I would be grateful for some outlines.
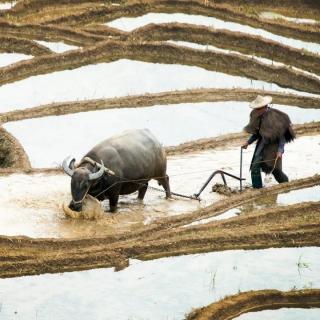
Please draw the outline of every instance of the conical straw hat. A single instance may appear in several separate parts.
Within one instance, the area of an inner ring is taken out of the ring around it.
[[[271,103],[272,101],[272,97],[270,96],[262,96],[258,95],[256,99],[249,104],[250,108],[255,109],[257,109],[265,106]]]

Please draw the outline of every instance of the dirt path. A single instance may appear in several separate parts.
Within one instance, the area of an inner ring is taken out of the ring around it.
[[[230,320],[249,312],[255,312],[265,310],[274,310],[282,308],[320,308],[320,289],[305,289],[303,290],[295,290],[287,292],[284,292],[276,290],[265,290],[244,292],[236,295],[230,296],[210,305],[193,311],[185,318],[188,320],[207,320],[211,319],[218,320]]]

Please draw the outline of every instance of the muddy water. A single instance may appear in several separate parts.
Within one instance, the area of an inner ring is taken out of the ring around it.
[[[41,41],[33,40],[36,42],[48,48],[54,52],[59,53],[61,53],[72,50],[79,49],[79,47],[72,45],[66,44],[62,42],[53,42]]]
[[[240,207],[241,208],[236,208],[232,209],[236,215],[243,214],[257,210],[269,208],[273,208],[281,206],[292,205],[305,202],[316,202],[320,201],[320,185],[312,187],[299,189],[285,193],[281,193],[277,195],[269,196],[264,197],[266,198],[254,200],[248,204]],[[217,217],[223,218],[228,218],[232,216],[230,210],[222,215]],[[229,217],[228,213],[229,211]]]
[[[33,56],[23,54],[13,53],[0,53],[0,68],[3,67],[4,67],[9,65],[23,60],[27,60],[33,58]],[[0,111],[2,112],[1,109]]]
[[[3,191],[0,195],[0,234],[13,235],[23,234],[35,237],[73,237],[99,235],[132,229],[149,223],[158,218],[192,211],[210,204],[221,198],[218,194],[210,192],[213,184],[222,182],[220,177],[216,176],[201,196],[202,202],[182,199],[175,199],[166,200],[163,193],[149,189],[143,203],[138,202],[135,194],[120,198],[118,214],[110,216],[107,212],[104,218],[97,221],[86,221],[66,219],[61,208],[62,203],[67,203],[70,199],[70,178],[63,174],[51,176],[41,175],[15,175],[0,178],[0,187]],[[225,150],[215,150],[188,155],[169,157],[168,162],[168,171],[172,191],[189,195],[196,193],[214,170],[221,169],[237,175],[239,174],[239,148],[229,148]],[[320,157],[320,136],[299,138],[296,142],[287,146],[284,162],[284,168],[290,179],[295,179],[310,176],[320,172]],[[282,195],[278,198],[281,204],[288,204],[293,202],[310,201],[309,190],[306,196],[302,196],[297,193],[293,192],[285,196],[292,200],[285,200]],[[247,180],[246,184],[251,184],[249,169],[252,149],[244,152],[244,176]],[[239,188],[238,181],[227,178],[228,184],[234,188]],[[311,191],[314,195],[313,201],[319,201],[318,191],[317,187]],[[159,186],[153,181],[150,185],[159,188]],[[104,207],[108,210],[108,202],[103,202]],[[299,150],[310,150],[299,155]],[[266,185],[271,185],[277,183],[273,180]],[[267,205],[257,203],[256,206],[262,207]],[[270,203],[269,199],[265,198],[265,202]],[[271,203],[275,203],[276,199],[272,199]],[[306,162],[313,164],[305,166]]]
[[[65,319],[65,315],[72,314],[74,319],[115,319],[119,320],[136,319],[166,319],[170,320],[184,319],[185,314],[190,312],[192,308],[197,308],[219,300],[228,295],[236,294],[241,291],[268,289],[290,290],[294,288],[316,288],[320,286],[320,261],[319,257],[320,248],[291,248],[245,251],[230,251],[166,258],[143,262],[132,259],[128,268],[116,273],[111,269],[101,269],[61,274],[34,276],[10,279],[4,279],[0,281],[0,300],[2,304],[2,319],[11,319],[15,314],[22,319],[52,319],[53,313],[55,319]]]
[[[267,320],[302,320],[300,319],[316,320],[320,319],[320,309],[307,309],[295,308],[291,309],[287,308],[282,308],[278,310],[268,310],[257,312],[253,312],[242,315],[233,320],[258,320],[262,319]]]
[[[103,63],[85,66],[72,70],[68,70],[30,77],[26,79],[5,85],[0,87],[0,99],[1,103],[0,112],[3,112],[57,102],[107,98],[138,94],[153,93],[168,91],[202,88],[250,88],[303,94],[294,90],[282,88],[274,84],[226,74],[218,72],[208,71],[198,67],[178,65],[156,64],[122,59],[111,63]]]
[[[113,135],[128,129],[141,128],[149,128],[164,146],[174,145],[201,138],[214,137],[224,134],[237,132],[241,131],[244,126],[248,121],[251,110],[246,102],[219,102],[215,103],[204,103],[172,105],[133,109],[119,109],[96,111],[53,117],[39,118],[4,124],[4,127],[18,139],[26,151],[33,167],[52,167],[60,163],[69,153],[77,158],[81,157],[97,143]],[[288,113],[293,123],[301,123],[320,120],[320,109],[303,109],[294,107],[274,105],[274,107]],[[317,144],[313,145],[315,149],[319,149]],[[49,127],[57,129],[48,131]]]
[[[70,177],[62,175],[15,175],[0,178],[0,187],[3,191],[0,195],[0,234],[11,235],[25,235],[33,237],[88,237],[96,235],[103,235],[139,227],[152,222],[156,218],[184,213],[204,207],[221,198],[218,194],[210,192],[210,187],[201,195],[202,202],[180,198],[166,199],[164,193],[149,189],[143,202],[137,200],[137,194],[120,197],[119,208],[116,214],[105,213],[104,217],[96,221],[66,219],[61,204],[70,202]],[[215,169],[215,163],[208,152],[191,157],[175,157],[169,159],[168,172],[172,191],[190,195],[198,191],[211,171]],[[101,204],[105,210],[109,210],[109,204],[107,200]],[[154,180],[149,185],[161,189]]]
[[[317,53],[320,53],[320,45],[316,43],[311,43],[276,35],[262,29],[257,29],[249,26],[231,22],[224,21],[216,18],[197,15],[190,15],[178,13],[177,14],[155,13],[147,13],[149,14],[134,18],[120,18],[106,24],[106,25],[126,31],[131,31],[135,29],[146,25],[150,23],[168,23],[173,22],[186,23],[211,27],[217,29],[227,29],[227,30],[261,36],[267,39],[273,40],[283,44],[291,46],[295,48],[302,49]]]
[[[268,196],[267,195],[262,199],[256,199],[245,205],[235,208],[228,210],[217,216],[212,217],[195,221],[182,227],[187,227],[197,225],[209,223],[213,221],[223,220],[235,217],[263,209],[270,208],[275,208],[280,206],[291,205],[306,202],[316,202],[320,201],[320,186],[313,186],[315,187],[305,188],[295,190],[285,193],[281,193],[276,195]]]

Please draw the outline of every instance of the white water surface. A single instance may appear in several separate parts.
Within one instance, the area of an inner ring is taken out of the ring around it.
[[[128,129],[134,129],[149,128],[164,146],[174,145],[201,138],[214,137],[224,134],[238,132],[247,124],[251,110],[246,102],[234,102],[199,103],[191,104],[190,103],[142,108],[116,109],[86,112],[66,115],[31,119],[3,124],[5,128],[19,140],[26,151],[33,167],[51,167],[61,163],[64,158],[70,154],[80,158],[95,145],[103,140]],[[313,121],[320,121],[320,109],[304,109],[295,107],[275,105],[274,107],[287,113],[293,123],[303,123]]]
[[[17,53],[0,53],[0,68],[3,67],[7,66],[14,63],[25,60],[31,59],[34,57],[30,55],[28,55]],[[1,108],[0,106],[0,110],[1,112]],[[1,91],[1,86],[0,89]]]
[[[304,248],[291,248],[256,250],[239,250],[207,253],[145,261],[131,260],[129,267],[116,273],[110,268],[68,273],[52,274],[46,274],[38,276],[29,276],[10,279],[2,279],[0,283],[0,301],[2,302],[1,319],[6,320],[13,319],[17,316],[23,319],[54,319],[61,320],[71,316],[75,319],[97,320],[104,319],[112,319],[123,320],[133,319],[172,320],[185,319],[185,315],[193,309],[210,304],[227,296],[250,290],[275,289],[286,291],[305,288],[320,288],[320,249],[316,247],[306,247]],[[307,267],[298,267],[299,261],[305,263]]]
[[[277,203],[281,205],[289,205],[310,201],[320,201],[320,185],[312,187],[306,188],[291,191],[287,193],[278,194]]]
[[[242,77],[228,75],[220,72],[208,71],[202,68],[190,66],[147,63],[131,60],[124,59],[114,62],[84,66],[73,70],[65,70],[43,75],[33,76],[23,80],[0,86],[0,113],[14,110],[27,108],[55,102],[80,101],[90,99],[98,99],[159,92],[203,88],[245,88],[280,91],[307,95],[297,91],[280,87],[274,84]]]
[[[273,34],[273,33],[260,29],[255,28],[237,23],[224,21],[220,19],[198,15],[191,15],[180,13],[175,13],[171,14],[165,13],[149,13],[142,16],[133,18],[124,17],[105,24],[108,26],[120,29],[126,31],[132,31],[137,28],[139,28],[151,23],[174,23],[172,22],[184,23],[207,26],[216,29],[225,29],[236,32],[240,32],[259,36],[290,46],[294,48],[307,50],[316,53],[320,54],[320,43],[315,43],[307,42]]]
[[[277,19],[284,20],[298,24],[318,24],[319,22],[319,21],[312,19],[301,18],[289,17],[277,13],[271,12],[269,12],[265,11],[267,12],[263,12],[260,14],[260,18],[271,20],[275,20]]]
[[[79,49],[79,47],[72,45],[66,44],[62,42],[50,42],[37,40],[33,40],[36,42],[48,48],[54,52],[59,53],[61,53],[72,50]]]
[[[258,312],[252,312],[244,314],[238,317],[234,318],[234,320],[262,320],[260,319],[267,320],[299,320],[303,319],[312,320],[320,320],[320,308],[309,309],[295,308],[282,308],[278,310],[266,310]]]
[[[261,62],[265,64],[272,65],[276,66],[289,67],[299,72],[301,72],[307,75],[310,75],[319,79],[320,79],[320,76],[292,66],[291,65],[287,65],[283,63],[260,57],[241,53],[236,51],[223,49],[209,45],[203,45],[191,42],[179,41],[173,41],[169,40],[168,43],[170,43],[194,49],[204,51],[212,51],[224,53],[229,54],[233,54],[237,55],[241,57],[246,57],[251,59],[252,61]]]
[[[6,2],[0,3],[0,10],[8,10],[12,8],[16,5],[17,2],[16,1],[12,1],[10,2]]]

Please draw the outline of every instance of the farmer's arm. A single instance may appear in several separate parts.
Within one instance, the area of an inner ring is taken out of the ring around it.
[[[286,141],[285,140],[284,136],[281,136],[279,140],[278,150],[277,155],[278,158],[281,158],[283,153],[284,153],[284,146]]]
[[[242,148],[246,149],[248,146],[249,145],[251,144],[259,138],[259,134],[254,134],[250,136],[250,137],[244,145],[242,145]]]

